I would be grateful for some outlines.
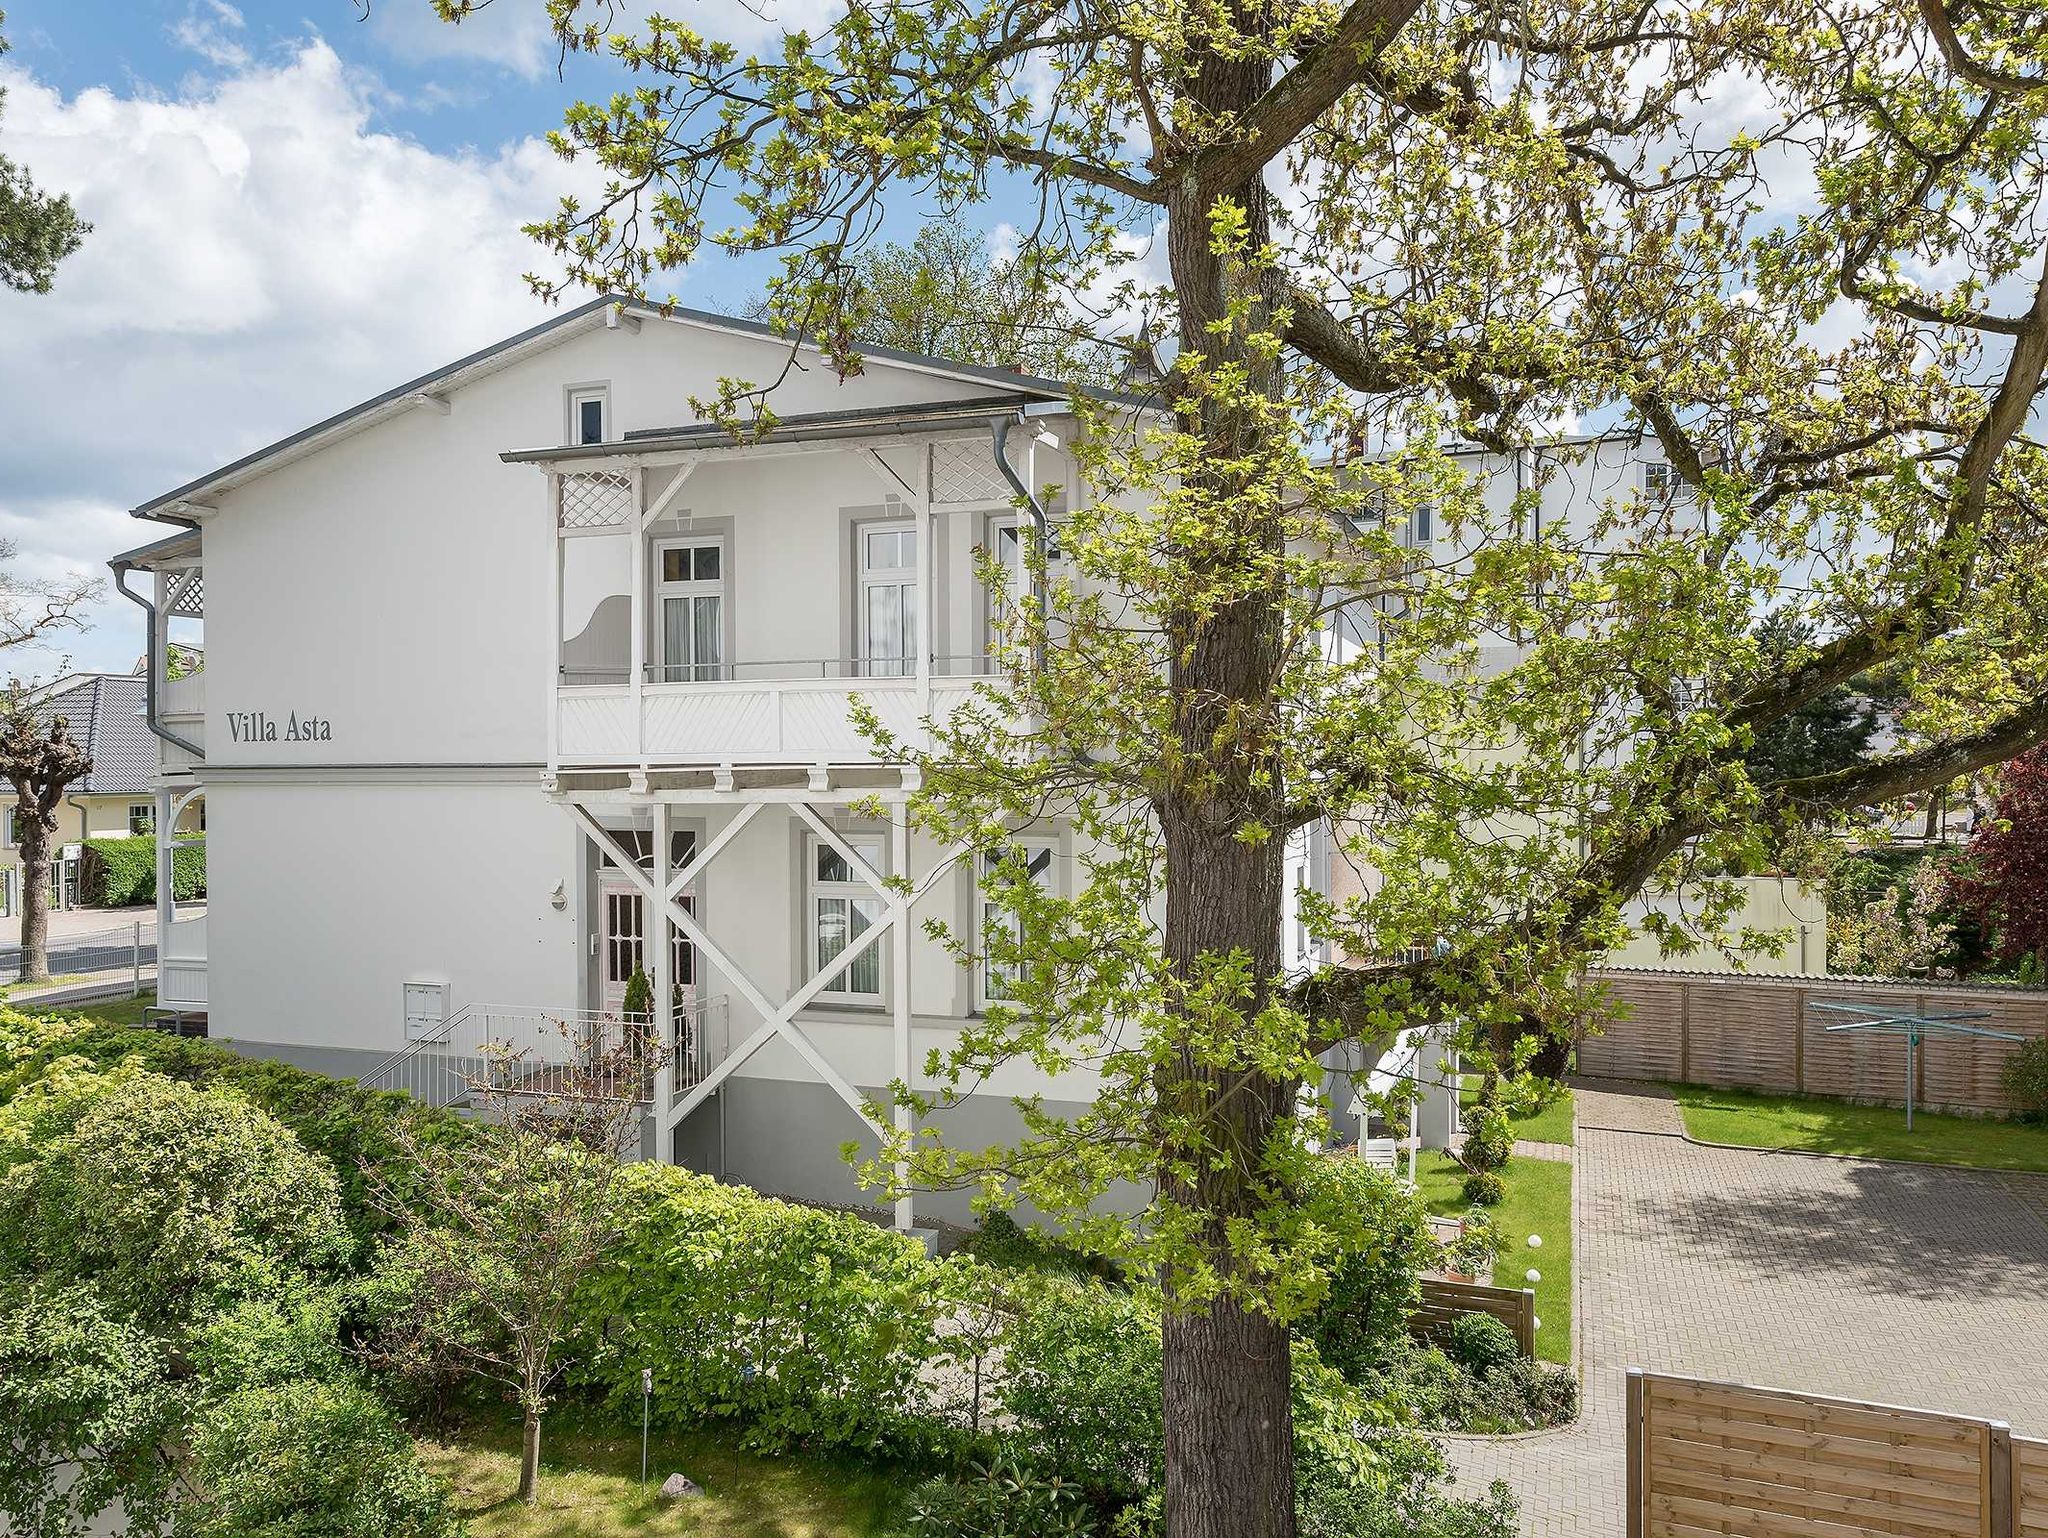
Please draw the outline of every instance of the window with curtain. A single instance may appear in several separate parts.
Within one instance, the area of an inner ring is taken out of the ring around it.
[[[916,673],[918,617],[916,526],[912,522],[866,525],[860,533],[860,658],[865,676],[906,676]]]
[[[982,892],[980,906],[982,964],[980,982],[982,1004],[1013,998],[1017,967],[988,954],[992,935],[1006,939],[1010,950],[1018,949],[1017,916]],[[1023,838],[1013,841],[1030,881],[1041,889],[1051,890],[1056,843],[1051,839]],[[989,851],[982,854],[979,867],[984,881],[995,877],[1007,858],[1003,852]]]
[[[818,839],[810,844],[809,867],[811,878],[808,896],[814,969],[822,971],[879,921],[885,908],[881,897],[832,846]],[[871,946],[838,971],[824,987],[820,996],[865,1002],[878,1002],[882,993],[880,943]],[[882,869],[880,840],[847,838],[847,845],[878,874]]]
[[[727,676],[723,639],[724,566],[722,545],[718,541],[666,542],[657,548],[657,601],[660,615],[661,647],[658,680],[668,682],[712,681]]]

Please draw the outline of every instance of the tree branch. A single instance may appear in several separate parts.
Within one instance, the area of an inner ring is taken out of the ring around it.
[[[1345,93],[1365,78],[1370,67],[1419,9],[1421,0],[1352,0],[1329,33],[1238,117],[1236,138],[1201,150],[1181,171],[1205,196],[1236,186],[1255,176]]]
[[[1947,63],[1962,78],[1986,91],[2007,93],[2039,90],[2048,85],[2048,78],[2014,73],[1983,64],[1968,53],[1955,29],[1944,0],[1918,0],[1918,8]]]

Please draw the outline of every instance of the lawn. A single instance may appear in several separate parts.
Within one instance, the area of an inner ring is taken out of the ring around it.
[[[1552,1097],[1531,1115],[1511,1119],[1513,1134],[1516,1139],[1566,1145],[1574,1144],[1574,1097],[1569,1085],[1554,1084]],[[1480,1075],[1466,1073],[1462,1080],[1461,1093],[1463,1103],[1469,1104],[1475,1097],[1480,1084]]]
[[[72,1005],[37,1005],[33,998],[11,1001],[11,1006],[27,1014],[72,1014],[110,1024],[137,1026],[142,1024],[143,1011],[155,1005],[155,994],[146,991],[139,996],[112,998]]]
[[[1906,1131],[1903,1110],[1814,1097],[1777,1095],[1673,1084],[1688,1134],[1703,1141],[1752,1147],[1910,1160],[1973,1167],[2048,1171],[2048,1128],[1998,1120],[1916,1111],[1912,1133]]]
[[[452,1480],[472,1538],[613,1538],[617,1535],[696,1535],[700,1538],[873,1538],[889,1529],[905,1478],[866,1467],[796,1457],[767,1459],[738,1451],[737,1442],[707,1433],[657,1433],[652,1442],[649,1485],[642,1491],[639,1434],[564,1407],[545,1425],[538,1505],[528,1508],[516,1501],[518,1426],[509,1420],[464,1428],[450,1445],[424,1439],[419,1446],[427,1465]],[[707,1494],[670,1504],[654,1493],[668,1473],[683,1471]]]
[[[1495,1269],[1494,1282],[1506,1286],[1532,1285],[1536,1294],[1538,1356],[1561,1363],[1569,1363],[1572,1307],[1572,1166],[1566,1162],[1517,1156],[1502,1172],[1508,1192],[1503,1202],[1490,1211],[1506,1244]],[[1446,1153],[1435,1151],[1422,1154],[1418,1172],[1419,1188],[1431,1213],[1456,1217],[1470,1210],[1460,1191],[1465,1172]],[[1523,1281],[1523,1273],[1532,1266],[1542,1273],[1534,1285]],[[1530,1250],[1525,1242],[1530,1234],[1539,1234],[1543,1242],[1539,1250]]]

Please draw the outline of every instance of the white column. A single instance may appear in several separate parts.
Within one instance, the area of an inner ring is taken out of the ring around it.
[[[644,496],[644,471],[636,466],[631,471],[631,516],[627,521],[627,532],[632,541],[629,558],[631,627],[629,644],[631,701],[635,753],[643,773],[646,768],[643,693],[646,665],[646,637],[650,622],[647,600],[648,583],[646,569],[647,539],[642,524]]]
[[[548,476],[549,560],[549,591],[546,629],[548,651],[544,682],[546,690],[545,709],[547,752],[546,775],[552,782],[559,768],[559,713],[558,687],[560,682],[564,544],[561,529],[561,476],[551,472]]]
[[[921,450],[918,461],[916,564],[917,630],[917,680],[920,716],[928,715],[931,709],[932,650],[935,631],[932,611],[935,585],[932,579],[934,520],[932,509],[932,448],[928,445]]]
[[[160,993],[164,976],[164,962],[169,950],[170,932],[175,913],[174,900],[173,825],[175,802],[174,793],[167,787],[159,786],[156,792],[156,884],[158,985]]]
[[[891,936],[894,1075],[908,1088],[912,1077],[912,1035],[910,894],[897,892],[890,899],[897,910]],[[904,879],[909,874],[909,833],[907,804],[899,800],[891,804],[891,875]],[[913,1201],[906,1188],[909,1175],[908,1162],[898,1159],[894,1172],[901,1193],[895,1204],[895,1228],[908,1232],[914,1223]],[[900,1104],[894,1109],[894,1125],[899,1136],[907,1137],[914,1128],[910,1108]]]
[[[673,1163],[673,1139],[669,1119],[674,1093],[676,1063],[666,1050],[675,1040],[671,938],[672,925],[665,899],[644,903],[643,935],[652,932],[654,950],[651,969],[654,997],[653,1016],[657,1043],[661,1053],[654,1094],[655,1159],[661,1163]],[[653,806],[653,890],[658,894],[666,894],[670,877],[670,806],[658,799]]]

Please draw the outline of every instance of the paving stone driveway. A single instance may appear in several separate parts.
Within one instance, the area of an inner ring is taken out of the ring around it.
[[[1677,1108],[1646,1087],[1598,1084],[1577,1091],[1578,1332],[1586,1379],[1586,1414],[1572,1430],[1498,1441],[1451,1440],[1461,1486],[1503,1477],[1521,1496],[1525,1538],[1614,1538],[1623,1532],[1622,1374],[1628,1365],[2007,1419],[2017,1431],[2048,1436],[2048,1178],[1698,1147],[1677,1136]]]

